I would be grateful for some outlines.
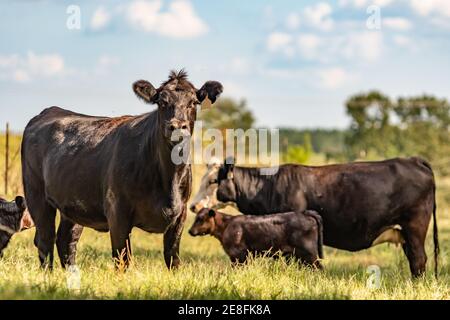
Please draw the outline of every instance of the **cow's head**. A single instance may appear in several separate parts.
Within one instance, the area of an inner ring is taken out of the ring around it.
[[[215,226],[215,222],[214,218],[216,214],[215,210],[206,208],[203,208],[196,216],[196,218],[192,226],[189,231],[189,234],[193,236],[200,236],[204,235],[211,234],[214,232]]]
[[[207,166],[207,170],[202,178],[199,190],[191,203],[190,210],[195,213],[197,213],[204,208],[210,208],[219,209],[225,207],[230,202],[234,202],[236,199],[236,191],[233,178],[234,159],[228,159],[222,164],[216,160],[210,162]]]
[[[150,104],[157,104],[161,129],[165,137],[170,140],[174,131],[179,130],[180,135],[191,135],[193,131],[194,123],[196,119],[196,106],[201,104],[207,97],[213,104],[224,89],[219,82],[213,81],[206,82],[200,89],[196,89],[187,79],[187,73],[183,70],[178,72],[172,71],[169,76],[169,79],[162,84],[158,89],[154,88],[152,84],[147,81],[143,80],[136,81],[133,85],[133,90],[138,97]]]
[[[25,214],[26,206],[25,200],[22,196],[17,196],[14,201],[10,202],[0,198],[0,224],[1,230],[11,234],[23,230],[26,223],[28,227],[32,227],[34,225],[29,215]],[[26,219],[27,216],[30,221],[24,221],[24,217]]]

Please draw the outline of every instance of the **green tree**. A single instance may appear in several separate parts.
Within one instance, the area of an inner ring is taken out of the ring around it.
[[[214,128],[222,130],[229,129],[236,129],[240,128],[246,130],[254,126],[255,120],[252,112],[248,109],[246,101],[242,100],[238,102],[230,98],[222,98],[217,101],[210,109],[204,110],[201,112],[199,120],[203,120],[205,128]]]
[[[395,141],[397,134],[397,129],[390,125],[390,116],[392,112],[393,106],[391,101],[388,97],[377,91],[372,91],[366,94],[360,94],[350,97],[346,103],[346,109],[347,113],[351,118],[350,128],[345,138],[345,142],[347,147],[346,153],[350,160],[377,157],[390,157],[396,155]]]
[[[307,162],[311,155],[313,151],[310,134],[306,133],[303,140],[304,141],[303,145],[294,145],[288,146],[286,151],[283,155],[283,159],[285,163],[296,163],[303,164]]]
[[[226,129],[238,129],[247,130],[253,127],[255,120],[253,113],[249,109],[245,100],[242,100],[238,102],[230,98],[221,98],[210,108],[202,111],[198,120],[204,120],[204,129],[217,129],[221,131],[223,140],[223,150],[226,150],[227,140]],[[249,142],[247,138],[244,142],[247,153],[249,150]],[[237,150],[238,138],[235,138],[234,143],[235,153]],[[205,145],[213,141],[202,141]]]
[[[346,149],[346,155],[349,160],[369,158],[388,158],[396,156],[420,156],[432,162],[434,168],[442,174],[450,174],[450,106],[447,100],[427,95],[415,97],[400,98],[393,102],[386,96],[375,90],[366,94],[358,94],[347,100],[346,105],[347,114],[351,117],[351,126],[345,137]]]
[[[422,156],[432,162],[436,168],[442,174],[450,174],[450,105],[446,99],[439,99],[433,96],[423,95],[423,96],[404,98],[399,98],[394,108],[394,110],[399,122],[400,137],[397,141],[400,154],[409,156],[414,155]]]

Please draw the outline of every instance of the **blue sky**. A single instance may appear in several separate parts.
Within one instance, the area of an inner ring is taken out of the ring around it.
[[[450,99],[450,0],[410,0],[268,1],[145,0],[129,1],[59,1],[5,0],[0,3],[0,124],[10,120],[13,130],[22,130],[30,118],[48,106],[57,105],[82,113],[111,116],[143,113],[154,108],[137,100],[131,90],[131,84],[138,79],[146,79],[156,85],[166,79],[170,69],[186,68],[193,83],[199,87],[207,80],[219,80],[225,85],[224,95],[239,99],[245,97],[260,126],[279,127],[345,127],[348,123],[344,107],[345,100],[349,95],[372,89],[378,89],[392,96],[428,93]],[[67,12],[70,5],[77,5],[80,11],[80,29],[68,29],[67,20],[73,16]]]

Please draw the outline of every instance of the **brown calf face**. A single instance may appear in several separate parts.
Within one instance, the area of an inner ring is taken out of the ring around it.
[[[213,209],[203,208],[197,215],[193,225],[192,226],[189,231],[189,234],[193,236],[200,236],[204,235],[211,234],[214,232],[215,224],[214,215],[215,217],[215,212]]]

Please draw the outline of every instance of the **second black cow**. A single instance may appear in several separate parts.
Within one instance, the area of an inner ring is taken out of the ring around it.
[[[203,207],[220,207],[229,202],[236,204],[240,212],[247,214],[267,214],[279,212],[313,210],[317,211],[323,219],[324,231],[324,244],[335,248],[353,251],[365,249],[383,242],[392,242],[401,244],[409,261],[411,273],[416,277],[424,273],[426,266],[425,240],[431,216],[434,215],[433,234],[434,243],[435,271],[437,275],[437,261],[439,249],[436,215],[435,186],[434,175],[429,162],[413,156],[412,158],[399,158],[375,162],[360,162],[321,166],[308,166],[289,164],[280,166],[274,175],[262,175],[260,168],[253,168],[234,166],[231,159],[223,164],[210,165],[202,180],[201,187],[190,208],[196,213]]]

